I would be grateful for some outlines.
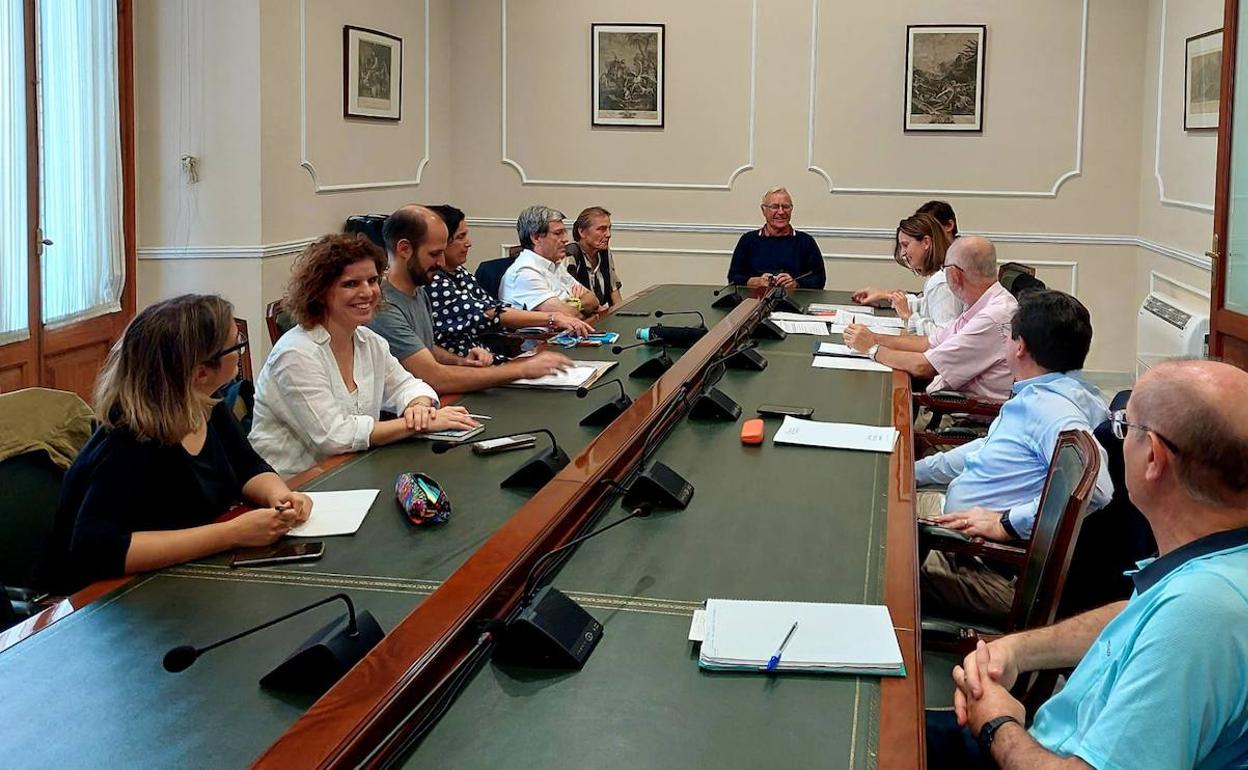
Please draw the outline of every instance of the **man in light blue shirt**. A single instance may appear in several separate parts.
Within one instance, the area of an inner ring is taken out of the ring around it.
[[[949,451],[926,457],[916,463],[917,487],[945,487],[942,507],[939,493],[920,491],[919,516],[969,536],[1002,542],[1029,539],[1059,432],[1074,429],[1090,432],[1108,417],[1108,410],[1098,391],[1079,375],[1093,338],[1089,313],[1077,299],[1060,291],[1032,292],[1023,296],[1013,317],[1005,358],[1015,378],[1011,398],[1003,405],[986,436]],[[937,607],[942,611],[997,618],[1008,613],[1013,593],[1013,579],[977,559],[932,552],[924,561],[922,585],[925,608]],[[1097,510],[1110,500],[1113,490],[1103,448],[1100,467],[1090,509]]]
[[[1144,564],[1133,577],[1137,589],[1129,601],[1116,603],[1048,627],[1009,635],[978,646],[953,673],[956,686],[954,713],[958,729],[941,712],[928,713],[928,767],[1079,768],[1146,770],[1248,768],[1248,532],[1248,401],[1227,395],[1248,393],[1248,374],[1229,365],[1201,360],[1162,363],[1141,377],[1125,412],[1114,413],[1114,432],[1122,436],[1127,490],[1153,530],[1161,556]],[[1022,672],[1076,666],[1065,687],[1039,709],[1029,732],[1023,728],[1026,712],[1008,691]]]

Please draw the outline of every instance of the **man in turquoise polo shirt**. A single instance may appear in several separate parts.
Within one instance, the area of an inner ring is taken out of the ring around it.
[[[1248,374],[1225,364],[1203,361],[1161,363],[1140,379],[1126,411],[1114,415],[1115,430],[1124,437],[1125,475],[1131,499],[1150,522],[1161,554],[1134,574],[1136,590],[1132,598],[1047,627],[983,642],[954,671],[956,717],[979,741],[933,728],[936,717],[929,718],[929,768],[951,767],[1148,769],[1248,767],[1248,401]],[[1030,730],[1024,730],[1025,710],[1008,692],[1021,672],[1077,666],[1064,688],[1039,709]]]

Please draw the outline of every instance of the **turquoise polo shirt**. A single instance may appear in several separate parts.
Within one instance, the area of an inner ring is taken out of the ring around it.
[[[1098,770],[1173,770],[1177,768],[1248,768],[1248,528],[1216,533],[1187,544],[1159,558],[1145,562],[1133,577],[1136,590],[1123,611],[1107,624],[1078,665],[1065,687],[1037,712],[1030,734],[1044,747],[1062,756],[1076,755]]]

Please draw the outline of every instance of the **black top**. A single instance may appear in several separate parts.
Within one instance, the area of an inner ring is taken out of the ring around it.
[[[742,235],[733,253],[727,278],[730,284],[744,285],[749,278],[768,273],[786,273],[797,280],[798,287],[810,289],[823,289],[826,281],[823,259],[815,240],[809,234],[795,230],[788,236],[762,236],[757,229]]]
[[[598,260],[596,268],[591,268],[585,255],[578,243],[572,242],[566,250],[572,261],[568,266],[568,271],[579,283],[592,291],[602,305],[610,305],[612,292],[621,288],[622,284],[616,276],[609,252],[605,249],[598,252]]]
[[[132,532],[180,529],[209,524],[242,498],[242,487],[252,478],[273,469],[252,449],[236,419],[221,402],[211,410],[204,446],[199,454],[192,457],[181,444],[169,445],[139,440],[127,429],[97,429],[65,476],[45,581],[55,593],[71,593],[94,580],[123,575]]]

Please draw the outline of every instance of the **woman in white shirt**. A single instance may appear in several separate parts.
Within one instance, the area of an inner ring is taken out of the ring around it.
[[[901,220],[896,231],[894,259],[899,263],[926,279],[921,294],[907,294],[900,290],[885,291],[872,288],[864,288],[854,293],[853,300],[861,304],[878,305],[891,305],[900,317],[907,322],[906,332],[918,335],[929,335],[957,318],[966,308],[947,286],[943,268],[945,255],[950,242],[948,234],[937,219],[930,214],[920,213]]]
[[[391,354],[386,340],[364,326],[372,317],[381,299],[380,278],[386,267],[385,254],[363,236],[326,235],[307,247],[294,265],[284,307],[298,323],[276,342],[257,380],[253,428],[249,438],[254,448],[279,474],[289,477],[330,456],[396,442],[420,432],[476,427],[476,423],[463,407],[442,407],[434,390],[408,372]],[[380,420],[381,409],[400,415],[396,419]]]

